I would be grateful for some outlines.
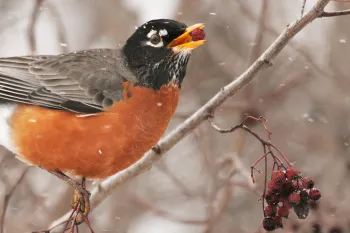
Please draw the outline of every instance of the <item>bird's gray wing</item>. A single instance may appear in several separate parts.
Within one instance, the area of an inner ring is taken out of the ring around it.
[[[123,95],[122,81],[130,81],[134,83],[137,81],[130,71],[125,67],[119,50],[107,49],[91,49],[72,53],[55,56],[36,56],[20,57],[0,58],[0,103],[11,102],[31,104],[53,109],[64,110],[81,113],[96,113],[102,111],[116,102],[122,99]]]

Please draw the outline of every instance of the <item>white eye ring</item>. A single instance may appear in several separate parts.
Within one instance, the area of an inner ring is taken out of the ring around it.
[[[146,41],[146,45],[147,45],[158,48],[161,47],[165,46],[164,45],[164,44],[160,35],[156,34],[154,34],[150,36],[149,41]]]
[[[149,46],[156,47],[156,48],[163,47],[164,46],[163,41],[162,41],[157,44],[156,45],[151,43],[150,41],[146,41],[145,44]]]

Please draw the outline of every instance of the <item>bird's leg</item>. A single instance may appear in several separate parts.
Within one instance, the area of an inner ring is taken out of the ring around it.
[[[77,209],[78,205],[80,201],[80,195],[78,191],[76,190],[78,189],[74,189],[74,196],[72,206],[73,209]],[[85,181],[86,181],[85,177],[83,177],[81,183],[82,188],[86,190]]]
[[[52,174],[68,183],[71,187],[73,187],[75,193],[73,203],[73,208],[75,209],[80,208],[80,210],[76,210],[81,213],[82,217],[80,217],[76,218],[76,224],[80,224],[82,222],[87,218],[90,208],[90,193],[86,190],[85,185],[85,178],[82,179],[82,183],[80,183],[74,180],[60,171],[56,170],[51,170],[53,171],[48,171]]]

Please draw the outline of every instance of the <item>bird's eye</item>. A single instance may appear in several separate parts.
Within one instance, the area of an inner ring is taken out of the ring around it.
[[[157,34],[155,34],[151,36],[150,41],[152,44],[156,45],[161,42],[161,37]]]

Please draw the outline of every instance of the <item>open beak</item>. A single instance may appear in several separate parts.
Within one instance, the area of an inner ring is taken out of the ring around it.
[[[170,48],[172,48],[174,52],[179,52],[185,50],[192,50],[205,43],[207,41],[205,40],[199,40],[193,41],[192,39],[191,32],[196,29],[202,29],[204,26],[204,24],[196,24],[186,28],[185,32],[178,37],[171,41],[167,47]]]

